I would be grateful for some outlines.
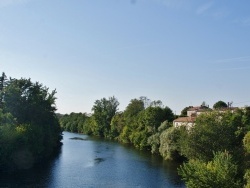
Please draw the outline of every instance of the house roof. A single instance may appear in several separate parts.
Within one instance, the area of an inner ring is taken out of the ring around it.
[[[187,110],[188,111],[192,111],[201,112],[211,110],[211,109],[205,106],[195,106],[197,107],[192,107]]]
[[[173,122],[194,122],[196,119],[196,117],[192,116],[190,117],[180,117],[174,120]]]
[[[202,107],[198,106],[196,107],[192,107],[187,110],[188,111],[195,111],[201,108]]]

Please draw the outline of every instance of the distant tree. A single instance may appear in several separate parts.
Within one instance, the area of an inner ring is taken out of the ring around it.
[[[187,116],[187,110],[193,107],[194,106],[187,106],[189,107],[185,107],[181,112],[180,116],[185,116],[183,117]]]
[[[174,122],[172,121],[176,118],[172,110],[167,106],[163,108],[165,115],[165,120],[167,120],[169,122]]]
[[[210,107],[209,106],[204,100],[201,105],[201,107],[206,108]]]
[[[223,101],[219,101],[217,102],[213,105],[214,110],[215,109],[226,108],[228,107],[227,103],[226,103]]]
[[[109,137],[111,120],[116,113],[117,112],[119,103],[117,99],[113,96],[114,97],[109,97],[109,99],[103,98],[100,100],[96,100],[94,106],[92,107],[93,115],[94,118],[96,122],[98,130],[95,133],[95,134],[100,136]]]
[[[141,100],[143,102],[144,106],[144,108],[146,108],[150,106],[151,102],[152,101],[145,96],[142,96],[138,99]]]
[[[6,85],[6,83],[7,77],[5,73],[3,72],[1,77],[0,75],[0,91],[2,91]]]
[[[61,126],[63,130],[67,131],[74,132],[84,133],[83,128],[84,130],[85,122],[89,117],[85,114],[87,113],[70,113],[70,115],[60,115],[60,120],[59,118],[60,126]],[[58,117],[58,114],[57,115]]]
[[[126,108],[124,112],[124,116],[127,120],[128,119],[132,117],[135,116],[140,112],[145,109],[144,106],[144,102],[140,99],[132,99]]]
[[[4,89],[6,85],[7,77],[3,71],[2,76],[0,76],[0,108],[3,108],[3,101],[4,93]]]
[[[163,104],[161,100],[155,100],[157,101],[152,101],[150,104],[150,106],[155,107],[162,107],[163,109]]]

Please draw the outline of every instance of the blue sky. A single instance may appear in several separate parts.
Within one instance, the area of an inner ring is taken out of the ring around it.
[[[0,71],[12,77],[17,78],[25,77],[44,84],[51,89],[57,89],[57,107],[59,113],[82,112],[90,112],[95,100],[114,95],[120,103],[119,109],[123,111],[131,99],[146,96],[152,100],[160,100],[178,114],[185,107],[191,105],[199,105],[204,101],[211,106],[220,99],[226,102],[233,102],[233,106],[241,106],[250,105],[250,1],[246,0],[237,1],[233,0],[222,0],[218,1],[206,0],[202,1],[196,0],[0,0]]]

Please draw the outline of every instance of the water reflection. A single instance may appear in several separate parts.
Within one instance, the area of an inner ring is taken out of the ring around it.
[[[185,187],[184,185],[178,176],[176,170],[177,164],[163,161],[161,157],[152,155],[148,152],[144,152],[136,150],[132,147],[127,146],[114,142],[108,141],[104,141],[100,139],[83,135],[64,132],[64,136],[62,149],[55,155],[53,159],[32,169],[18,172],[13,174],[0,174],[0,187],[66,187],[120,187]]]
[[[48,187],[49,183],[49,182],[53,181],[53,176],[52,178],[51,173],[54,167],[55,162],[59,159],[59,157],[61,154],[61,148],[59,148],[52,157],[45,162],[44,163],[36,164],[32,169],[22,170],[15,172],[16,173],[10,172],[1,172],[0,175],[0,188],[7,188],[18,187],[16,188],[23,187]]]

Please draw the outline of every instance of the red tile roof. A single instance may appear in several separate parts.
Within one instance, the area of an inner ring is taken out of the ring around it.
[[[197,118],[192,116],[190,117],[180,117],[174,120],[173,122],[194,122],[196,119]]]

